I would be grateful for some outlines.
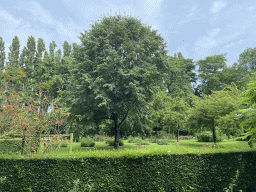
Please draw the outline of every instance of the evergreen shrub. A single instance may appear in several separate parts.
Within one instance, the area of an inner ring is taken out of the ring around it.
[[[157,142],[158,145],[168,145],[169,141],[168,139],[158,139]]]
[[[129,155],[117,157],[107,155],[103,157],[57,158],[27,158],[21,159],[9,158],[0,158],[0,191],[8,191],[12,192],[23,191],[57,191],[70,192],[74,187],[78,191],[176,191],[222,191],[231,184],[238,170],[239,175],[235,182],[234,191],[256,191],[256,163],[256,152],[250,152],[219,153],[201,154],[151,154],[138,156],[135,150],[133,155]]]
[[[95,142],[94,141],[91,137],[87,136],[86,138],[82,138],[81,141],[81,147],[94,147],[95,146]]]
[[[208,131],[204,131],[206,132],[203,132],[197,135],[197,140],[200,142],[213,142],[213,137],[212,132]],[[216,142],[222,142],[223,140],[222,136],[219,135],[218,130],[216,130]]]

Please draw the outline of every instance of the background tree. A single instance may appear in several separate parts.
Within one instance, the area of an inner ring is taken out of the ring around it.
[[[239,65],[241,64],[234,63],[233,65],[229,67],[225,67],[219,74],[219,80],[222,85],[220,86],[223,87],[226,85],[230,85],[233,83],[235,83],[240,90],[245,90],[247,84],[248,84],[250,77],[247,70],[247,67],[245,66]]]
[[[75,57],[74,68],[71,72],[72,76],[71,82],[73,89],[69,90],[69,97],[67,101],[70,106],[70,113],[75,120],[80,114],[79,123],[85,124],[92,121],[98,124],[104,119],[110,119],[114,122],[115,138],[115,146],[118,150],[119,144],[120,132],[120,128],[129,114],[137,113],[140,117],[144,115],[144,110],[148,109],[148,104],[153,98],[157,86],[163,81],[159,71],[164,70],[165,58],[167,51],[165,50],[166,44],[161,36],[157,34],[157,30],[151,30],[150,27],[144,25],[137,19],[130,17],[119,15],[101,18],[101,21],[92,25],[92,29],[80,34],[80,39],[82,43],[79,47],[78,53]]]
[[[192,84],[190,83],[195,83],[196,81],[196,74],[192,71],[195,69],[195,65],[192,59],[185,59],[180,52],[172,56],[168,56],[166,69],[165,72],[164,83],[166,88],[169,95],[173,97],[181,97],[185,96],[189,93],[187,92],[192,92]]]
[[[237,89],[235,85],[233,85],[228,87],[221,91],[215,91],[210,95],[204,95],[201,99],[196,102],[194,108],[192,108],[189,114],[190,114],[186,123],[188,127],[193,130],[199,131],[202,127],[213,131],[213,140],[215,144],[216,142],[216,127],[218,124],[218,119],[232,112],[239,108],[239,95]]]
[[[221,84],[219,77],[219,75],[221,72],[226,66],[226,57],[225,59],[226,54],[223,54],[219,55],[209,56],[202,60],[197,61],[197,65],[199,66],[199,71],[198,69],[199,74],[198,76],[201,82],[201,83],[197,88],[198,95],[202,93],[208,95],[212,93],[212,89],[213,91],[217,91],[220,90],[224,88]]]
[[[0,37],[0,71],[1,73],[4,67],[5,61],[5,42],[4,42],[2,37]]]
[[[248,48],[240,54],[239,59],[239,61],[238,59],[240,65],[247,68],[248,73],[250,74],[256,71],[256,47],[254,48]]]
[[[19,53],[20,46],[19,39],[17,36],[15,36],[12,41],[12,43],[10,47],[9,48],[10,52],[8,54],[8,58],[9,62],[8,60],[7,65],[11,65],[13,68],[17,68],[18,67]]]

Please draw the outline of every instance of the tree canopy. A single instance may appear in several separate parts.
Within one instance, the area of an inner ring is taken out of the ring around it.
[[[151,27],[145,25],[139,20],[135,18],[120,15],[104,17],[98,22],[95,22],[91,29],[81,34],[80,39],[82,44],[78,47],[77,52],[74,56],[74,63],[71,72],[71,85],[69,91],[66,92],[67,99],[73,119],[81,123],[97,123],[105,119],[110,119],[114,121],[116,149],[119,145],[120,127],[123,123],[129,114],[137,113],[143,116],[148,108],[150,101],[154,98],[154,94],[157,87],[162,81],[161,71],[165,68],[165,58],[167,51],[165,50],[166,44],[161,36],[157,34],[157,30],[151,30]]]

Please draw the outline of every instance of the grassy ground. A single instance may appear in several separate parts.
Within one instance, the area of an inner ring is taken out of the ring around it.
[[[158,154],[160,153],[175,154],[194,153],[198,154],[207,153],[214,153],[246,151],[256,151],[256,148],[250,148],[247,141],[243,141],[225,140],[223,142],[219,142],[215,147],[213,143],[205,142],[199,142],[196,140],[180,140],[178,144],[176,140],[170,140],[168,145],[159,145],[156,143],[151,143],[148,145],[137,145],[134,143],[128,143],[127,140],[124,140],[124,146],[120,146],[119,150],[117,151],[111,146],[109,146],[103,142],[96,142],[95,147],[80,147],[80,143],[74,142],[72,145],[72,153],[70,153],[70,147],[61,147],[56,149],[52,148],[49,153],[49,149],[43,148],[39,150],[37,154],[33,153],[33,154],[24,155],[23,157],[36,157],[40,158],[45,157],[55,158],[73,157],[75,158],[89,156],[94,156],[98,157],[111,156],[115,157],[129,155],[129,156],[134,155]],[[20,158],[20,155],[8,155],[2,154],[0,157],[7,158]]]

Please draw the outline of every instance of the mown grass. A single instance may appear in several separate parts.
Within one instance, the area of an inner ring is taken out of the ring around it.
[[[151,143],[148,145],[137,145],[134,143],[128,143],[127,140],[124,140],[124,146],[120,146],[118,151],[113,148],[112,146],[108,146],[105,142],[96,142],[95,147],[80,147],[80,143],[74,142],[72,145],[72,152],[70,152],[70,147],[51,148],[50,153],[48,149],[44,148],[40,149],[37,153],[32,153],[24,155],[8,155],[4,154],[0,155],[0,158],[70,158],[93,157],[109,157],[132,156],[151,155],[160,153],[167,154],[179,154],[194,153],[198,154],[209,153],[224,153],[228,152],[249,151],[256,151],[256,148],[250,148],[247,141],[242,141],[224,140],[223,142],[219,142],[215,147],[213,143],[205,142],[199,142],[196,140],[180,140],[178,144],[175,140],[170,140],[168,145],[159,145],[156,143]]]

